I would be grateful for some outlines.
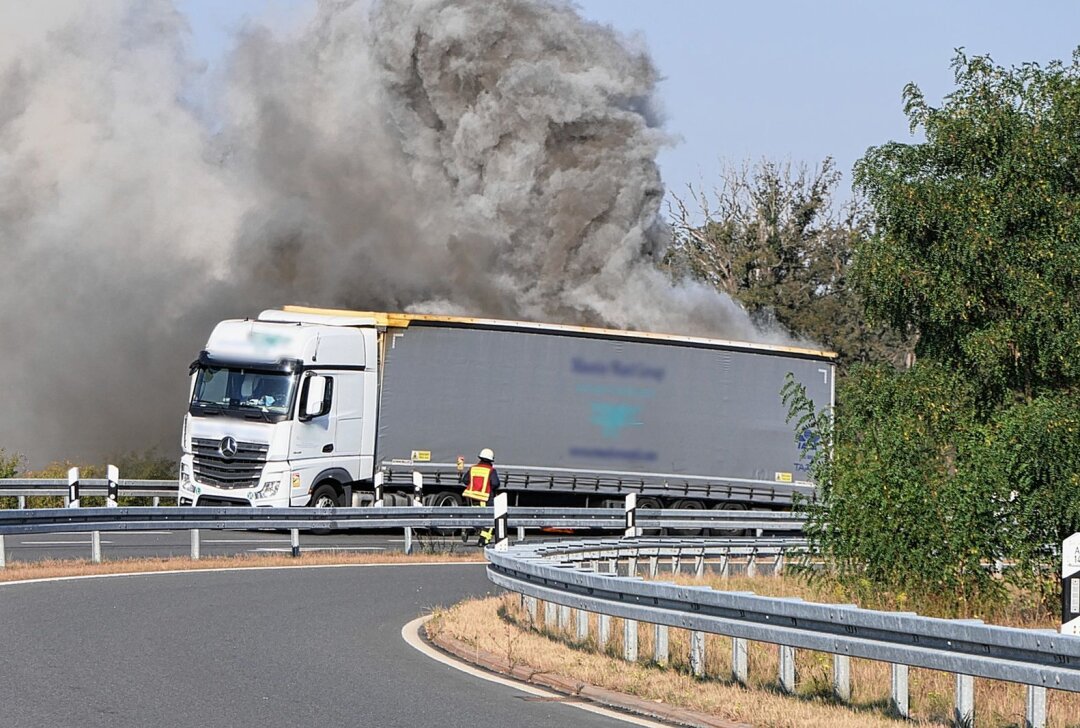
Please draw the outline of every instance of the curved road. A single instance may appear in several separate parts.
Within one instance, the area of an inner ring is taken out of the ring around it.
[[[402,641],[401,626],[431,608],[493,591],[481,564],[429,566],[367,566],[176,573],[0,585],[0,726],[7,728],[143,728],[147,726],[214,726],[218,728],[275,728],[354,726],[415,728],[419,726],[624,726],[623,722],[554,702],[528,700],[515,690],[473,678],[424,656]]]

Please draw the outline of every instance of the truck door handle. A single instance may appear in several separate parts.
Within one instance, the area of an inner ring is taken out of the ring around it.
[[[331,443],[323,446],[322,451],[324,453],[329,453],[333,452],[335,446]]]

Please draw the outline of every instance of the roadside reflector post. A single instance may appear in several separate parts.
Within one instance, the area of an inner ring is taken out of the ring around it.
[[[373,480],[374,498],[373,507],[384,507],[384,473],[380,471],[375,473]]]
[[[291,553],[293,558],[298,558],[300,555],[299,532],[299,528],[292,528],[290,531]]]
[[[412,473],[413,493],[413,498],[412,505],[418,507],[422,506],[423,492],[423,474],[417,470]]]
[[[199,560],[200,556],[200,550],[199,529],[190,529],[190,555],[192,560]]]
[[[1062,551],[1061,592],[1062,596],[1061,633],[1071,635],[1080,635],[1080,533],[1069,536],[1062,543]]]
[[[508,534],[508,495],[504,492],[496,495],[494,499],[494,522],[495,538],[494,549],[497,551],[506,551],[509,545]]]
[[[637,493],[628,493],[625,499],[624,512],[625,510],[625,523],[624,538],[635,538],[639,535],[639,531],[636,526]]]
[[[5,538],[3,534],[0,534],[0,569],[6,568],[6,553]]]
[[[73,467],[68,470],[68,499],[67,507],[74,508],[80,507],[79,490],[79,467]]]
[[[118,507],[118,487],[119,475],[117,466],[111,464],[107,466],[107,496],[106,507]]]
[[[101,552],[101,532],[96,530],[92,532],[92,563],[101,563],[102,559]]]

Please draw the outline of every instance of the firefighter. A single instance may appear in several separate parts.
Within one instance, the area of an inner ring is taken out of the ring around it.
[[[494,452],[489,448],[483,448],[478,455],[479,461],[461,475],[461,482],[466,486],[463,496],[473,505],[482,507],[487,505],[490,499],[500,487],[499,475],[494,465]],[[492,527],[480,531],[477,546],[485,546],[491,541],[493,534]]]

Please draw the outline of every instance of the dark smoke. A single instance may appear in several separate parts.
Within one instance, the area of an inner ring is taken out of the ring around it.
[[[0,447],[26,454],[33,463],[55,458],[85,459],[159,443],[173,451],[185,397],[186,369],[215,321],[290,302],[336,307],[426,310],[762,339],[733,302],[698,284],[673,285],[653,266],[668,234],[658,216],[663,190],[654,158],[665,139],[654,102],[657,71],[645,53],[606,27],[584,21],[564,2],[513,0],[324,2],[309,25],[285,37],[254,26],[241,33],[221,83],[212,83],[210,112],[192,110],[191,88],[204,80],[185,55],[186,21],[167,0],[71,1],[0,5],[0,244],[6,275],[0,291],[0,333],[3,337]]]

